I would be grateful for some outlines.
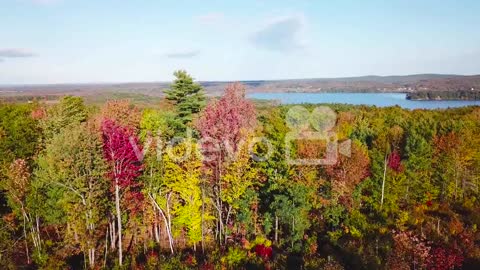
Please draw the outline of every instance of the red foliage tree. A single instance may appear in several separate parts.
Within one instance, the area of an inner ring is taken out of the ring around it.
[[[243,136],[249,130],[253,129],[256,120],[254,107],[253,103],[245,99],[245,91],[244,86],[239,83],[235,83],[227,86],[225,93],[218,101],[209,104],[204,110],[196,125],[204,141],[203,150],[210,151],[209,154],[213,155],[208,157],[213,161],[213,165],[217,164],[226,153],[227,155],[225,146],[231,147],[235,151],[236,151]],[[220,150],[218,151],[212,151],[213,148]]]
[[[141,152],[141,148],[139,141],[132,128],[120,126],[110,119],[104,119],[101,127],[102,131],[104,156],[110,166],[110,170],[108,176],[111,179],[114,186],[118,233],[119,264],[122,265],[122,227],[120,203],[121,196],[120,189],[124,189],[131,190],[139,185],[134,180],[141,174],[142,166],[138,156]],[[135,194],[129,194],[129,197],[139,199]]]
[[[212,170],[211,186],[215,197],[215,206],[218,212],[218,219],[221,221],[216,230],[221,231],[219,240],[221,241],[222,233],[227,233],[223,228],[223,224],[229,225],[229,218],[231,211],[231,205],[222,202],[222,195],[228,185],[221,179],[224,174],[226,165],[228,166],[229,158],[233,154],[239,153],[242,147],[247,147],[241,143],[255,127],[256,120],[255,111],[253,103],[245,99],[245,91],[243,86],[238,83],[227,86],[225,93],[219,100],[211,103],[206,107],[196,124],[202,138],[202,150],[204,157],[204,163],[208,169]],[[225,215],[222,214],[225,210]],[[225,216],[225,221],[222,220]]]
[[[435,154],[437,155],[443,152],[449,153],[449,152],[457,150],[461,144],[460,138],[457,134],[453,132],[450,132],[444,135],[436,136],[433,138],[435,147]]]
[[[105,103],[101,110],[101,117],[104,119],[110,119],[123,126],[130,127],[128,129],[137,130],[141,117],[141,111],[128,100],[112,100]]]
[[[136,177],[140,176],[142,167],[141,162],[137,156],[142,150],[138,138],[134,133],[133,129],[119,125],[114,120],[106,119],[102,122],[103,146],[105,158],[112,166],[112,169],[109,174],[110,179],[111,179],[122,188],[131,186]]]
[[[271,259],[273,254],[273,250],[271,246],[267,247],[263,244],[259,244],[255,246],[255,251],[256,255],[267,261]]]
[[[394,240],[392,252],[388,259],[387,264],[387,269],[424,269],[427,264],[431,249],[429,245],[425,240],[425,239],[416,235],[411,232],[393,232],[393,240]]]
[[[39,107],[31,111],[31,117],[36,120],[42,119],[46,117],[46,112],[45,108],[41,107]]]
[[[433,270],[451,270],[462,266],[464,259],[463,255],[459,249],[446,248],[442,247],[437,247],[432,249],[428,258],[428,269]]]
[[[341,203],[348,207],[351,207],[351,196],[356,186],[370,174],[369,168],[370,162],[367,151],[360,145],[356,143],[352,143],[351,153],[350,157],[339,155],[336,165],[328,166],[325,169],[328,176],[330,176],[332,183],[332,191],[338,196]]]
[[[321,140],[298,140],[296,143],[298,157],[304,159],[316,159],[323,158],[325,154],[326,150],[326,142]]]
[[[401,157],[399,152],[396,149],[389,155],[388,160],[388,167],[396,172],[401,172],[403,169],[403,167],[401,163]]]

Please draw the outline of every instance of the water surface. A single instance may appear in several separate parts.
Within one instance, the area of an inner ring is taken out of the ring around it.
[[[403,108],[410,109],[441,109],[476,105],[480,106],[480,100],[462,101],[464,100],[443,100],[439,101],[435,100],[422,101],[416,100],[407,100],[405,93],[255,93],[247,95],[249,98],[263,100],[276,100],[284,104],[296,104],[309,103],[313,104],[324,103],[333,103],[357,105],[367,105],[381,107],[395,106],[397,105]]]

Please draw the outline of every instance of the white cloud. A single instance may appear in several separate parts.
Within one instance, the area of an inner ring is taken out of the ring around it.
[[[62,0],[12,0],[14,1],[22,3],[28,3],[38,5],[50,5],[58,3],[64,1]]]
[[[22,58],[33,57],[37,55],[25,49],[13,48],[3,48],[5,49],[0,49],[0,57],[3,58]]]
[[[223,13],[217,12],[210,12],[212,13],[208,13],[195,17],[195,19],[201,23],[208,24],[210,24],[218,22],[223,20],[225,16]]]
[[[169,58],[183,59],[192,58],[197,56],[200,54],[200,50],[190,50],[188,51],[183,51],[171,52],[164,55]]]
[[[260,48],[275,51],[289,51],[301,48],[305,46],[305,41],[303,37],[305,33],[306,21],[305,17],[302,15],[293,15],[275,19],[271,21],[261,29],[252,34],[250,40],[255,46]]]
[[[48,5],[60,2],[62,0],[29,0],[35,4],[44,5]]]

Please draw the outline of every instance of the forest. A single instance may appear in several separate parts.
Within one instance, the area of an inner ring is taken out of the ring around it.
[[[65,96],[58,101],[2,102],[0,106],[0,269],[336,269],[477,269],[480,265],[480,190],[480,107],[437,110],[408,110],[397,107],[382,108],[336,104],[320,105],[277,105],[245,99],[245,87],[238,83],[228,85],[220,97],[206,97],[203,87],[184,71],[176,71],[174,81],[156,105],[137,104],[127,99],[111,99],[100,105],[87,103],[81,97]],[[332,153],[329,140],[309,139],[307,135],[319,130],[335,136],[339,144],[348,146],[347,152],[333,149],[335,159],[327,158]],[[287,158],[313,160],[326,158],[328,164],[294,164]],[[299,140],[286,140],[293,136]]]
[[[409,93],[407,95],[407,99],[418,100],[480,100],[480,91],[476,90],[459,90],[457,91],[420,91]]]

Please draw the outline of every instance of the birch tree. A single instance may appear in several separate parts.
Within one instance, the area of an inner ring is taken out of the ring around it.
[[[63,209],[66,214],[69,227],[67,232],[67,241],[78,242],[87,258],[89,267],[94,269],[98,242],[103,238],[103,234],[100,230],[107,210],[108,186],[106,176],[106,164],[103,159],[101,139],[98,133],[84,123],[71,129],[66,129],[53,137],[39,157],[36,175],[44,184],[53,188],[60,188],[63,192],[62,203]]]
[[[123,261],[122,238],[122,223],[121,198],[125,191],[129,191],[138,184],[135,180],[141,173],[142,167],[141,160],[139,160],[138,155],[143,149],[138,143],[138,139],[132,128],[119,125],[115,121],[108,119],[104,119],[102,123],[103,152],[109,168],[108,176],[112,182],[114,188],[115,206],[118,240],[118,249],[119,265],[122,265]]]

